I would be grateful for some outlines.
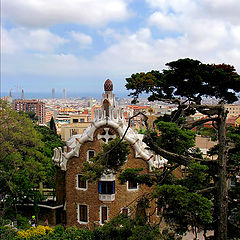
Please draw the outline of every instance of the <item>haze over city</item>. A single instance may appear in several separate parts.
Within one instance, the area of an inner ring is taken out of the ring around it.
[[[190,0],[179,1],[175,0],[115,0],[109,1],[103,0],[75,1],[59,0],[38,0],[32,1],[14,0],[2,1],[1,13],[2,17],[1,31],[2,35],[1,80],[1,93],[8,93],[11,89],[15,93],[24,89],[26,97],[38,92],[38,96],[48,93],[50,97],[52,87],[61,95],[63,89],[66,88],[67,96],[88,95],[95,96],[102,87],[102,82],[109,77],[114,83],[115,93],[119,96],[128,94],[125,88],[125,79],[133,73],[155,69],[162,70],[167,62],[187,57],[200,60],[205,63],[225,63],[233,65],[239,73],[240,51],[240,26],[239,22],[240,2],[236,0],[227,1],[215,0],[204,0],[200,1]]]

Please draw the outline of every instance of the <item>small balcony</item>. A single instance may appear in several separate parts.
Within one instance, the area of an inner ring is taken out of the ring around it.
[[[99,194],[99,200],[105,202],[110,202],[115,200],[115,194]]]

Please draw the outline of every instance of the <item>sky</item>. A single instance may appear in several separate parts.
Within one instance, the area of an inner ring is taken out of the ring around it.
[[[108,78],[112,80],[115,93],[121,95],[128,94],[125,88],[126,78],[130,77],[133,73],[164,69],[166,63],[182,58],[190,58],[199,60],[204,63],[226,63],[234,66],[240,74],[240,0],[103,0],[1,0],[1,92],[16,91],[23,88],[25,93],[50,93],[53,87],[58,94],[66,87],[67,95],[76,94],[89,94],[102,93],[104,81]]]

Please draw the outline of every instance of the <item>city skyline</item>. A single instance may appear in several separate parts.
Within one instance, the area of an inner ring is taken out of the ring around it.
[[[94,95],[100,91],[102,82],[109,77],[114,83],[114,90],[117,95],[127,96],[128,93],[125,88],[125,78],[136,72],[147,71],[154,69],[161,70],[165,68],[165,63],[187,57],[200,60],[204,63],[225,63],[233,65],[240,73],[240,27],[239,20],[240,2],[236,0],[228,2],[217,0],[213,1],[205,0],[200,2],[195,0],[185,0],[180,2],[175,0],[114,0],[110,2],[105,0],[70,1],[42,0],[28,1],[10,0],[2,3],[2,19],[1,30],[2,34],[1,79],[1,95],[15,89],[19,86],[19,95],[22,88],[26,96],[30,93],[50,93],[53,87],[60,95],[65,87],[68,94],[75,93],[81,96],[87,94]]]

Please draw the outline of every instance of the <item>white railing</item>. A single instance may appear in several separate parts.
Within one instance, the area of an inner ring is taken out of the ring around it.
[[[102,201],[114,201],[115,199],[115,194],[99,194],[99,200]]]

